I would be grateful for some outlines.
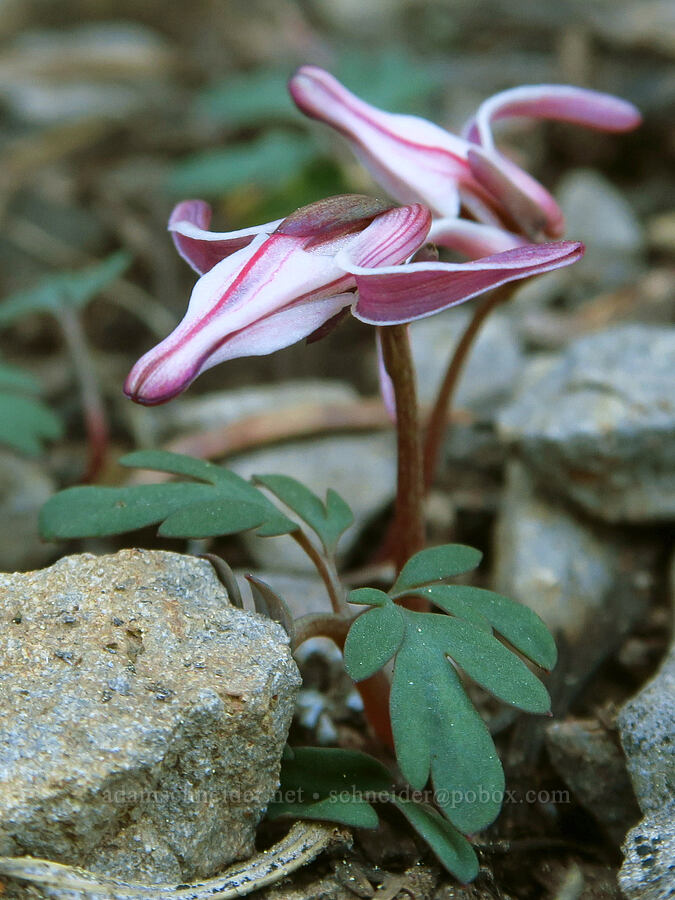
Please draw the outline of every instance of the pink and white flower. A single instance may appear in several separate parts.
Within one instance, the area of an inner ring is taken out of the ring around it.
[[[304,65],[290,79],[289,90],[300,111],[335,128],[347,139],[357,156],[389,194],[402,203],[420,202],[427,205],[437,219],[446,220],[446,233],[440,232],[439,244],[455,247],[451,225],[464,207],[476,222],[518,233],[536,241],[542,237],[560,237],[564,230],[563,215],[554,199],[543,186],[496,149],[492,129],[493,121],[515,116],[554,119],[608,131],[626,131],[640,124],[640,113],[632,104],[607,94],[563,85],[526,86],[504,91],[485,101],[459,137],[424,119],[414,116],[388,113],[363,102],[327,72],[315,66]],[[518,236],[513,234],[514,246],[518,246]]]
[[[241,231],[218,233],[208,231],[211,213],[204,201],[187,201],[177,206],[168,224],[180,253],[201,276],[192,291],[187,313],[175,330],[136,363],[125,382],[125,393],[136,402],[149,405],[165,402],[184,390],[199,374],[223,361],[244,356],[265,355],[308,337],[349,307],[358,319],[383,326],[431,315],[502,284],[570,264],[583,254],[583,245],[569,242],[519,246],[464,264],[431,262],[405,263],[428,241],[432,224],[430,210],[418,203],[400,206],[362,196],[348,195],[330,198],[302,208],[285,219]],[[482,244],[489,249],[500,248],[503,239],[497,231]]]

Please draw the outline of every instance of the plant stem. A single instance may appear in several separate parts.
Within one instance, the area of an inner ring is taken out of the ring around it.
[[[422,456],[416,394],[415,375],[407,328],[404,324],[380,328],[384,365],[393,385],[396,409],[398,469],[397,490],[394,525],[393,557],[398,572],[407,560],[424,546],[425,536],[423,513],[423,479]]]
[[[324,558],[311,542],[303,530],[299,528],[295,531],[290,533],[291,537],[298,543],[313,563],[323,581],[329,596],[333,612],[347,618],[350,614],[350,610],[345,597],[345,591],[335,571],[335,567],[331,560]]]
[[[81,322],[76,311],[66,304],[62,304],[57,317],[70,353],[79,387],[84,414],[88,443],[89,457],[87,469],[82,479],[87,482],[94,481],[104,463],[108,442],[108,428],[105,407],[101,394],[95,369]]]
[[[299,617],[294,623],[294,639],[292,643],[292,650],[294,651],[307,640],[313,637],[326,637],[330,639],[342,650],[349,628],[353,620],[334,613],[312,613]]]
[[[470,351],[484,321],[495,308],[509,299],[516,289],[511,283],[492,292],[479,303],[452,356],[428,421],[425,434],[423,462],[424,481],[424,493],[432,486],[440,456],[440,451],[450,420],[450,411],[453,398]]]

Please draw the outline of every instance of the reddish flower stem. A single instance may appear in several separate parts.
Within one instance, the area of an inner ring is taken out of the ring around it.
[[[417,406],[415,376],[406,325],[396,325],[381,328],[382,349],[384,362],[388,374],[392,380],[396,406],[398,475],[395,513],[396,535],[394,550],[394,561],[399,572],[411,555],[423,548],[425,539],[422,506],[423,493],[422,458]]]
[[[82,481],[91,482],[95,480],[104,463],[108,444],[108,427],[105,407],[101,394],[96,373],[81,322],[76,311],[64,303],[59,312],[58,318],[72,361],[79,386],[87,435],[89,456],[87,468]]]
[[[383,358],[385,367],[393,385],[396,410],[398,474],[395,514],[392,530],[391,549],[397,571],[400,571],[409,558],[425,546],[425,531],[423,513],[423,462],[416,390],[415,373],[406,324],[380,328]],[[403,602],[408,608],[422,611],[428,609],[428,603],[418,598],[411,598]]]
[[[425,433],[423,456],[423,489],[425,494],[433,483],[439,461],[442,444],[449,427],[452,401],[471,349],[484,321],[495,308],[510,299],[516,289],[514,285],[509,284],[492,292],[479,303],[452,356],[428,421]]]

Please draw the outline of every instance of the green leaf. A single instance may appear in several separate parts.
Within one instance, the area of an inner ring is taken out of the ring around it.
[[[188,157],[175,166],[169,178],[168,189],[177,194],[219,195],[247,184],[253,184],[258,188],[276,187],[280,182],[289,179],[315,156],[316,150],[306,137],[279,131],[270,131],[246,143],[239,143],[221,150],[213,150]]]
[[[313,801],[327,798],[331,793],[342,792],[352,792],[362,799],[367,794],[382,794],[391,790],[393,779],[386,767],[373,757],[359,751],[330,748],[293,747],[293,759],[283,761],[280,776],[280,789],[282,793],[295,790],[304,792],[305,798]]]
[[[145,450],[128,453],[119,459],[119,463],[124,466],[168,473],[187,477],[212,484],[225,480],[226,470],[207,461],[169,451],[157,450]]]
[[[348,602],[357,605],[384,606],[392,603],[391,598],[384,592],[374,588],[360,588],[351,591],[348,596]]]
[[[29,373],[15,366],[7,364],[0,363],[0,391],[5,392],[19,392],[35,394],[40,394],[42,390],[40,383],[36,378]]]
[[[424,841],[428,844],[443,866],[463,883],[471,882],[478,873],[479,867],[478,860],[470,843],[447,821],[432,808],[426,805],[416,803],[402,798],[397,798],[395,804]]]
[[[495,819],[500,809],[504,786],[503,772],[489,731],[471,703],[453,667],[447,660],[433,628],[428,626],[427,619],[442,617],[432,614],[415,614],[405,611],[407,622],[405,638],[396,656],[390,700],[390,710],[397,760],[403,775],[414,788],[422,790],[431,774],[437,803],[453,824],[464,833],[479,831]]]
[[[43,451],[43,441],[58,438],[62,432],[62,423],[56,415],[38,399],[0,388],[0,442],[29,456],[37,456]]]
[[[263,485],[298,515],[317,534],[327,554],[332,554],[335,550],[340,537],[353,522],[353,514],[350,508],[335,491],[329,489],[325,505],[318,496],[296,479],[282,475],[257,475],[252,479],[257,483]]]
[[[165,537],[188,538],[202,538],[240,533],[262,525],[265,520],[265,514],[261,505],[232,500],[212,499],[193,505],[188,505],[169,514],[158,530],[158,534]]]
[[[532,713],[547,713],[550,709],[550,699],[545,687],[520,658],[506,647],[491,634],[476,628],[472,624],[457,618],[435,614],[408,613],[412,628],[423,629],[437,649],[447,654],[472,678],[485,689],[504,702]]]
[[[267,813],[272,819],[284,815],[333,821],[357,827],[377,827],[377,815],[369,803],[392,798],[393,778],[383,765],[372,757],[360,752],[328,748],[293,748],[292,756],[283,758],[280,776],[279,800],[272,801]]]
[[[472,547],[456,544],[450,544],[429,548],[421,551],[410,558],[403,568],[390,592],[390,596],[400,596],[411,589],[443,580],[471,570],[478,566],[482,557],[481,552]]]
[[[549,671],[556,665],[557,653],[554,639],[544,622],[528,607],[501,595],[488,590],[462,585],[434,585],[414,592],[418,596],[427,597],[434,603],[453,615],[472,621],[471,614],[485,621],[526,657]]]
[[[117,252],[98,264],[81,270],[55,274],[50,276],[31,289],[12,295],[0,304],[0,325],[8,325],[28,314],[42,312],[48,312],[58,315],[58,310],[64,306],[80,308],[123,273],[131,261],[130,254],[123,252]]]
[[[371,676],[389,661],[399,648],[405,632],[405,620],[401,609],[391,602],[385,606],[379,606],[361,614],[351,625],[344,646],[344,661],[347,672],[354,681],[360,681]]]
[[[297,524],[284,515],[255,487],[228,470],[188,457],[161,451],[143,451],[124,457],[123,464],[147,467],[199,479],[199,482],[189,481],[115,487],[80,487],[67,489],[51,498],[41,511],[40,524],[42,535],[49,539],[112,535],[163,522],[160,531],[166,537],[207,537],[256,528],[259,535],[266,536],[289,533],[297,529]]]
[[[483,631],[492,632],[492,626],[489,620],[467,599],[463,595],[454,593],[458,586],[442,584],[436,584],[411,590],[410,594],[417,597],[429,599],[433,603],[451,615],[464,619]]]
[[[302,117],[290,98],[287,88],[289,73],[288,66],[271,68],[259,69],[239,75],[229,77],[221,83],[213,85],[199,94],[197,100],[197,112],[207,117],[213,122],[235,128],[258,125],[267,126],[270,121],[286,120],[302,122]]]
[[[42,508],[40,515],[40,530],[43,537],[49,539],[92,537],[119,534],[158,523],[175,511],[188,504],[210,499],[213,489],[205,484],[171,482],[164,484],[137,485],[126,487],[79,486],[65,489],[50,498]]]
[[[339,797],[334,797],[312,803],[287,803],[274,801],[268,805],[267,816],[272,820],[282,817],[336,822],[350,827],[363,828],[376,828],[379,823],[378,817],[375,811],[369,804],[352,800],[344,800]]]

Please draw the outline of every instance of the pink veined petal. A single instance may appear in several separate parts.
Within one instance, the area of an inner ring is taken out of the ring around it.
[[[195,354],[196,346],[185,341],[184,337],[175,333],[140,359],[130,372],[124,387],[125,393],[134,401],[144,405],[156,405],[166,402],[181,393],[203,372],[224,361],[240,357],[265,355],[286,347],[306,337],[353,303],[354,293],[345,293],[316,300],[312,298],[287,306],[236,332],[224,334],[221,339],[208,346],[208,353],[200,357]]]
[[[355,293],[349,292],[319,299],[311,297],[290,305],[260,320],[228,337],[219,349],[210,356],[202,371],[227,360],[248,356],[266,355],[289,346],[311,335],[353,303]]]
[[[528,243],[524,238],[504,229],[463,219],[453,217],[437,219],[433,221],[428,237],[429,242],[458,251],[471,259],[476,259],[498,253],[524,245]]]
[[[489,191],[508,212],[520,228],[534,240],[545,234],[550,237],[560,237],[564,232],[565,224],[563,214],[555,200],[543,186],[517,165],[495,151],[487,152],[477,146],[468,152],[468,162],[476,181]]]
[[[457,183],[469,175],[466,160],[467,143],[430,122],[419,117],[387,113],[360,100],[327,72],[315,66],[302,66],[289,81],[289,90],[296,104],[303,113],[328,124],[345,136],[360,160],[393,197],[403,203],[420,200],[441,215],[455,215],[459,211]]]
[[[392,380],[388,373],[385,365],[382,344],[381,331],[380,327],[375,329],[376,341],[376,349],[378,372],[380,391],[386,412],[393,423],[396,423],[397,417],[396,405],[394,388]]]
[[[501,92],[487,99],[479,108],[475,118],[468,123],[463,132],[464,137],[490,150],[494,147],[491,124],[498,119],[521,116],[564,121],[596,129],[615,132],[631,130],[641,123],[641,115],[638,109],[629,102],[609,94],[567,85],[544,84],[518,87]]]
[[[218,233],[207,230],[211,220],[212,212],[208,203],[200,200],[188,200],[180,203],[175,207],[169,220],[169,229],[178,252],[198,274],[205,274],[215,265],[234,252],[248,245],[257,236],[262,233],[270,235],[283,220],[278,220],[258,226],[230,232]]]
[[[125,384],[125,392],[138,403],[153,404],[164,402],[182,391],[198,374],[223,357],[213,357],[236,334],[252,328],[289,306],[311,298],[316,302],[354,288],[354,278],[336,266],[332,258],[304,252],[299,239],[281,235],[258,235],[250,245],[229,256],[200,278],[194,287],[186,315],[173,333],[135,364]],[[298,317],[298,321],[304,316],[309,324],[303,336],[319,328],[311,304],[307,303]]]
[[[415,253],[426,242],[432,220],[430,211],[420,204],[413,204],[408,206],[396,207],[380,215],[365,229],[348,243],[336,256],[336,264],[349,271],[353,265],[373,268],[402,262]]]
[[[401,267],[371,270],[360,268],[353,268],[358,290],[358,300],[353,311],[357,318],[367,323],[378,325],[400,324],[429,316],[508,282],[572,264],[584,254],[583,244],[576,242],[561,242],[549,244],[529,245],[463,264],[437,263],[414,263]]]

